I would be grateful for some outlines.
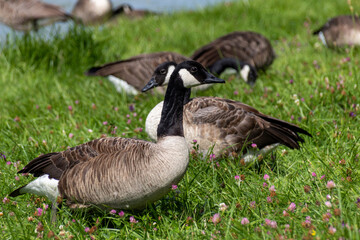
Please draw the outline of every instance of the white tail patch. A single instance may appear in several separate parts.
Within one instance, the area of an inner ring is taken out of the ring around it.
[[[171,75],[173,72],[175,68],[176,67],[172,65],[170,66],[169,66],[167,74],[165,78],[165,80],[162,86],[164,86],[168,85]]]
[[[189,88],[193,86],[196,86],[202,84],[186,69],[181,69],[179,72],[179,74],[182,79],[184,87]]]
[[[120,93],[125,92],[128,94],[134,95],[138,94],[138,91],[132,86],[125,81],[114,76],[110,75],[109,74],[108,79],[109,81],[115,85],[116,91]]]
[[[30,193],[35,194],[41,196],[45,196],[51,200],[53,202],[55,202],[59,194],[58,187],[58,180],[51,178],[48,177],[50,176],[46,174],[44,175],[39,177],[33,181],[28,184],[20,190],[20,193]]]
[[[248,82],[248,75],[249,77],[250,67],[247,65],[246,65],[240,70],[240,74],[242,78],[243,78],[245,82]]]
[[[327,46],[326,39],[322,31],[320,31],[318,35],[320,39],[325,46]]]

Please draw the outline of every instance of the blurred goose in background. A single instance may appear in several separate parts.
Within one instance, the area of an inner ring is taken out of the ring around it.
[[[131,19],[136,19],[141,18],[146,16],[155,14],[156,13],[146,10],[138,10],[134,9],[131,5],[127,4],[121,4],[120,6],[113,10],[112,18],[117,18],[115,17],[123,16],[127,17]],[[156,14],[158,14],[157,12]]]
[[[174,70],[170,78],[164,101],[163,110],[157,132],[158,143],[156,143],[133,139],[115,137],[97,139],[80,145],[61,152],[55,152],[42,155],[29,162],[19,173],[29,173],[38,178],[28,184],[13,191],[9,196],[14,197],[22,194],[31,193],[48,197],[53,203],[59,196],[67,200],[72,207],[84,207],[88,205],[96,205],[103,208],[130,209],[141,209],[162,197],[170,191],[173,184],[177,184],[182,178],[186,171],[189,161],[189,151],[183,133],[183,103],[187,88],[196,85],[211,83],[224,83],[224,80],[216,78],[198,63],[191,61],[187,61],[178,65]]]
[[[252,107],[237,101],[215,97],[199,97],[190,99],[191,89],[188,89],[184,103],[183,118],[184,135],[189,147],[192,148],[194,143],[193,140],[196,140],[201,153],[206,154],[213,147],[212,152],[217,155],[228,155],[233,152],[238,153],[242,152],[245,163],[255,160],[260,154],[264,156],[276,147],[281,144],[293,149],[300,149],[299,142],[304,142],[299,133],[311,136],[307,131],[297,126],[282,120],[277,119],[262,113]],[[155,71],[150,81],[142,90],[146,91],[154,87],[165,85],[169,82],[169,77],[177,64],[173,62],[168,62],[160,65]],[[147,133],[152,140],[157,140],[156,130],[159,123],[163,106],[163,102],[159,102],[150,112],[147,117],[145,125],[145,129]],[[257,151],[252,145],[256,143]]]
[[[314,35],[318,35],[321,40],[323,44],[329,47],[340,47],[346,45],[360,45],[360,18],[356,16],[352,16],[340,16],[332,18],[329,20],[321,27],[317,30],[313,32]]]
[[[44,3],[38,0],[0,0],[0,22],[1,22],[16,30],[24,31],[28,31],[33,30],[37,31],[40,27],[51,24],[57,21],[66,21],[72,17],[68,14],[58,6],[50,4]]]
[[[108,19],[112,16],[112,4],[110,0],[78,0],[72,11],[72,15],[78,20],[85,25],[102,23],[102,22],[107,20]]]
[[[147,82],[148,82],[157,66],[164,62],[172,61],[171,62],[179,63],[186,60],[191,60],[189,58],[174,52],[158,52],[152,53],[138,55],[125,60],[108,63],[101,66],[93,67],[88,70],[84,75],[91,76],[98,76],[107,77],[109,81],[114,84],[118,92],[125,92],[129,94],[135,95],[139,93]],[[225,69],[230,68],[234,69],[239,72],[240,72],[241,76],[249,82],[255,82],[256,76],[257,78],[256,70],[250,65],[242,63],[234,59],[227,58],[225,59],[220,59],[209,68],[210,72],[216,75],[220,75]],[[196,90],[203,90],[207,88],[202,85],[194,88]]]
[[[200,63],[209,69],[217,60],[224,58],[232,58],[248,64],[257,70],[264,70],[271,65],[275,58],[275,53],[269,40],[261,34],[255,32],[247,31],[241,32],[237,31],[225,35],[216,39],[200,48],[193,53],[190,58]],[[252,86],[255,82],[248,81],[243,79]]]
[[[118,7],[114,9],[110,0],[79,0],[76,4],[73,9],[72,14],[75,17],[85,25],[98,24],[105,22],[107,20],[115,20],[119,16],[125,16],[132,19],[140,18],[152,13],[146,10],[135,10],[131,5],[127,4],[123,4]]]

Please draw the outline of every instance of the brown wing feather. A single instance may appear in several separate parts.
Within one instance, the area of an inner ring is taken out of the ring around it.
[[[140,91],[146,84],[150,79],[154,71],[157,66],[164,62],[171,61],[178,63],[190,59],[179,54],[172,52],[159,52],[157,53],[143,54],[135,56],[126,60],[118,61],[106,64],[99,67],[94,67],[89,69],[85,74],[92,76],[107,76],[112,75],[117,77],[125,81]]]
[[[121,138],[100,138],[77,146],[66,150],[61,152],[47,153],[49,154],[42,155],[36,158],[27,164],[19,173],[31,173],[36,177],[40,176],[44,174],[49,174],[50,178],[60,179],[61,174],[67,169],[72,167],[79,163],[89,161],[100,154],[107,154],[118,151],[122,149],[126,149],[127,145],[132,143],[134,140],[128,139],[130,140],[125,141]]]
[[[256,143],[259,148],[276,143],[280,143],[291,148],[299,148],[298,142],[303,142],[303,140],[297,133],[302,133],[311,136],[307,131],[287,122],[268,116],[259,112],[255,109],[245,104],[226,99],[201,97],[203,98],[195,98],[188,103],[184,109],[184,129],[192,127],[194,132],[200,137],[208,138],[209,143],[215,139],[226,147],[233,146],[229,150],[234,151],[238,151],[245,147],[250,143]]]
[[[263,69],[270,65],[273,61],[275,57],[274,51],[269,40],[260,34],[253,32],[232,32],[213,41],[194,52],[191,58],[205,66],[208,67],[214,64],[218,60],[224,58],[236,58],[241,61],[246,62],[252,65],[258,69]]]

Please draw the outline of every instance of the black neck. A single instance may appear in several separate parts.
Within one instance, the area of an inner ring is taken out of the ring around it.
[[[214,74],[219,76],[226,68],[232,68],[239,72],[244,65],[244,63],[240,62],[236,59],[232,58],[223,58],[214,63],[213,65],[209,67],[210,72]]]
[[[166,92],[160,121],[157,131],[157,136],[159,140],[161,137],[170,136],[184,136],[183,129],[183,109],[184,99],[188,89],[182,86],[182,81],[179,81],[179,79],[171,79]],[[178,74],[176,78],[181,78]]]

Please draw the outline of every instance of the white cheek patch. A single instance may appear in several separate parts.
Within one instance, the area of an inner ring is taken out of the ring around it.
[[[250,67],[247,65],[246,65],[241,69],[240,74],[242,78],[243,78],[245,82],[248,82],[248,76],[250,71]]]
[[[169,82],[171,75],[173,72],[175,68],[175,66],[171,65],[173,66],[169,66],[167,74],[165,78],[165,80],[163,84],[161,85],[163,86],[167,86]]]
[[[201,84],[189,71],[185,69],[181,69],[179,72],[179,74],[182,79],[184,87],[189,88],[193,86],[197,86]]]
[[[325,46],[327,46],[326,39],[322,31],[320,31],[318,35],[320,39]]]

